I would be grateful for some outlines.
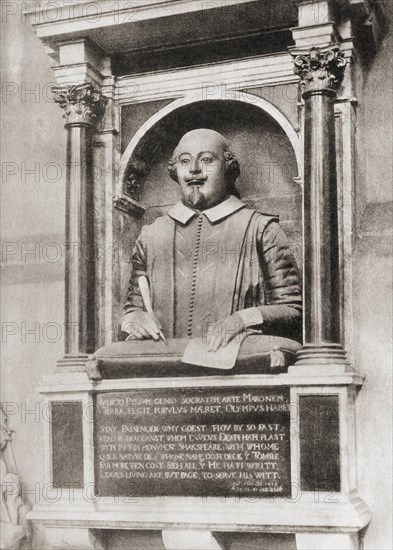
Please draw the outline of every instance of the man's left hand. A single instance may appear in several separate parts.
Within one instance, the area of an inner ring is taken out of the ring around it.
[[[242,318],[238,313],[234,313],[234,314],[215,323],[212,323],[208,325],[204,338],[208,346],[208,351],[217,351],[220,347],[224,347],[234,338],[242,333],[246,328]]]

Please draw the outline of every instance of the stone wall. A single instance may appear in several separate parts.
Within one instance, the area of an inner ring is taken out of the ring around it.
[[[357,403],[358,429],[358,477],[361,496],[370,507],[373,517],[365,536],[365,549],[389,549],[392,543],[391,518],[391,475],[392,429],[391,399],[392,383],[391,375],[392,301],[392,219],[393,215],[392,172],[393,143],[392,126],[392,67],[389,61],[393,54],[393,37],[389,33],[376,56],[359,79],[357,94],[360,102],[358,111],[355,202],[356,200],[355,221],[356,232],[354,247],[354,315],[357,321],[354,330],[356,369],[366,375],[366,380]],[[392,4],[387,1],[386,6],[393,16]]]
[[[2,338],[1,373],[2,401],[7,403],[13,448],[22,483],[23,493],[31,504],[45,498],[44,467],[43,451],[44,445],[42,399],[36,389],[36,383],[52,371],[57,360],[63,353],[64,315],[65,140],[66,136],[58,106],[51,101],[50,86],[54,81],[49,58],[28,24],[23,22],[20,11],[2,23],[2,112],[1,123],[2,145],[1,229],[2,243],[2,292],[1,296]],[[40,533],[35,532],[35,548],[43,548]]]

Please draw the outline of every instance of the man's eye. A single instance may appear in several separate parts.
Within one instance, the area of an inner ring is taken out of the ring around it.
[[[202,160],[202,162],[207,163],[211,163],[212,161],[213,160],[209,157],[203,157]]]
[[[181,159],[181,164],[185,165],[189,163],[189,159]]]

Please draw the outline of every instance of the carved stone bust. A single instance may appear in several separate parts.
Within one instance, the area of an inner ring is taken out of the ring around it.
[[[288,246],[286,235],[280,227],[277,216],[262,213],[250,208],[241,200],[235,184],[240,171],[239,164],[224,136],[210,129],[197,129],[184,135],[175,149],[168,168],[170,177],[180,186],[181,199],[165,214],[143,228],[135,246],[132,257],[132,273],[125,306],[122,327],[130,339],[190,338],[201,337],[206,340],[211,351],[215,351],[248,328],[273,336],[283,336],[297,340],[301,338],[301,317],[302,303],[298,272],[295,260]]]

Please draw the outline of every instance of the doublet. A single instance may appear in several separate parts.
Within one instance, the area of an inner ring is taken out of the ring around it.
[[[207,325],[239,311],[247,324],[266,333],[299,339],[301,334],[301,295],[298,272],[295,260],[288,246],[285,234],[279,225],[277,217],[264,215],[249,208],[233,195],[218,205],[201,212],[193,210],[180,202],[150,225],[143,227],[132,254],[132,272],[124,313],[127,314],[144,307],[138,284],[138,276],[144,275],[148,277],[154,310],[162,325],[165,334],[171,337],[186,337],[201,336]]]

